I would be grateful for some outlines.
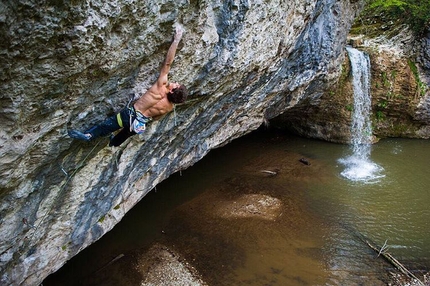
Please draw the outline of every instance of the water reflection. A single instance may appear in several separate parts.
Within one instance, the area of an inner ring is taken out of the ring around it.
[[[401,261],[414,269],[428,270],[430,266],[430,231],[428,219],[430,212],[428,206],[430,202],[430,195],[428,189],[430,179],[427,173],[427,163],[430,158],[430,142],[426,140],[387,139],[375,144],[371,160],[379,162],[384,166],[384,177],[378,179],[376,183],[372,184],[334,179],[330,186],[312,185],[312,193],[318,197],[322,192],[326,192],[325,196],[312,201],[317,204],[328,204],[332,205],[322,211],[318,206],[314,206],[320,214],[328,219],[337,216],[334,223],[343,225],[337,229],[337,234],[330,237],[332,245],[345,245],[345,249],[349,249],[350,257],[339,255],[332,257],[338,263],[345,265],[347,270],[362,267],[365,271],[366,267],[375,263],[374,257],[363,249],[358,252],[346,238],[354,235],[363,236],[375,242],[381,247],[386,240],[389,247],[389,252]],[[342,231],[346,225],[348,232]],[[329,245],[328,249],[335,248]]]

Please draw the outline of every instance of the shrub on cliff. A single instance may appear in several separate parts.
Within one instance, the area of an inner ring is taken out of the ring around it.
[[[378,12],[385,12],[398,19],[403,19],[406,24],[417,34],[421,34],[427,30],[430,26],[430,1],[414,0],[368,0],[368,9]]]

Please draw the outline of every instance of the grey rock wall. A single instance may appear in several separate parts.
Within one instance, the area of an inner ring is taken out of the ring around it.
[[[1,285],[38,285],[46,276],[60,268],[65,262],[106,233],[139,201],[160,182],[173,173],[191,166],[210,151],[254,130],[266,121],[275,117],[304,100],[317,101],[323,87],[337,77],[344,57],[343,50],[350,25],[362,4],[356,1],[325,0],[265,1],[261,0],[197,1],[148,1],[126,0],[43,1],[18,0],[0,2],[0,78],[1,82],[0,113],[0,180],[1,190],[0,213],[0,255]],[[142,93],[158,77],[158,70],[171,41],[175,23],[181,23],[186,29],[169,78],[184,83],[190,90],[190,100],[160,121],[151,124],[144,135],[132,138],[118,148],[107,147],[107,138],[87,143],[72,140],[66,136],[67,128],[86,128],[119,110],[131,99]]]

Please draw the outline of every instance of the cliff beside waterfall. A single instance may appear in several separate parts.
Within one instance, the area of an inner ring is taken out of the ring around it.
[[[382,13],[371,12],[367,14],[359,15],[348,36],[348,44],[368,54],[370,59],[371,68],[370,73],[370,92],[372,103],[372,130],[376,140],[388,137],[422,138],[426,139],[430,138],[430,31],[417,35],[400,19],[394,19]],[[346,57],[340,68],[341,73],[336,83],[328,87],[317,100],[304,100],[276,119],[278,125],[285,126],[303,136],[341,143],[349,143],[351,137],[350,130],[353,107],[352,73],[349,59]]]
[[[41,1],[20,0],[1,2],[0,7],[0,58],[2,91],[1,95],[0,166],[1,195],[0,210],[0,253],[1,285],[36,285],[68,260],[108,231],[139,201],[161,181],[173,173],[191,166],[211,150],[254,130],[267,121],[297,106],[312,105],[320,99],[342,73],[341,66],[345,59],[344,48],[349,28],[363,3],[354,0],[238,1],[147,1],[122,0],[107,1]],[[181,23],[186,29],[169,78],[189,86],[190,99],[161,121],[151,124],[144,135],[130,139],[119,148],[109,148],[107,138],[88,143],[75,141],[67,137],[67,128],[86,128],[119,110],[132,98],[138,96],[154,82],[171,40],[175,23]]]

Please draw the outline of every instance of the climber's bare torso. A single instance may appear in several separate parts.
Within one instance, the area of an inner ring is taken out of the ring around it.
[[[173,109],[173,104],[168,100],[167,95],[170,90],[167,86],[167,82],[164,84],[159,85],[157,81],[148,91],[135,102],[134,107],[137,111],[141,112],[144,116],[153,118],[155,120],[161,117]]]

